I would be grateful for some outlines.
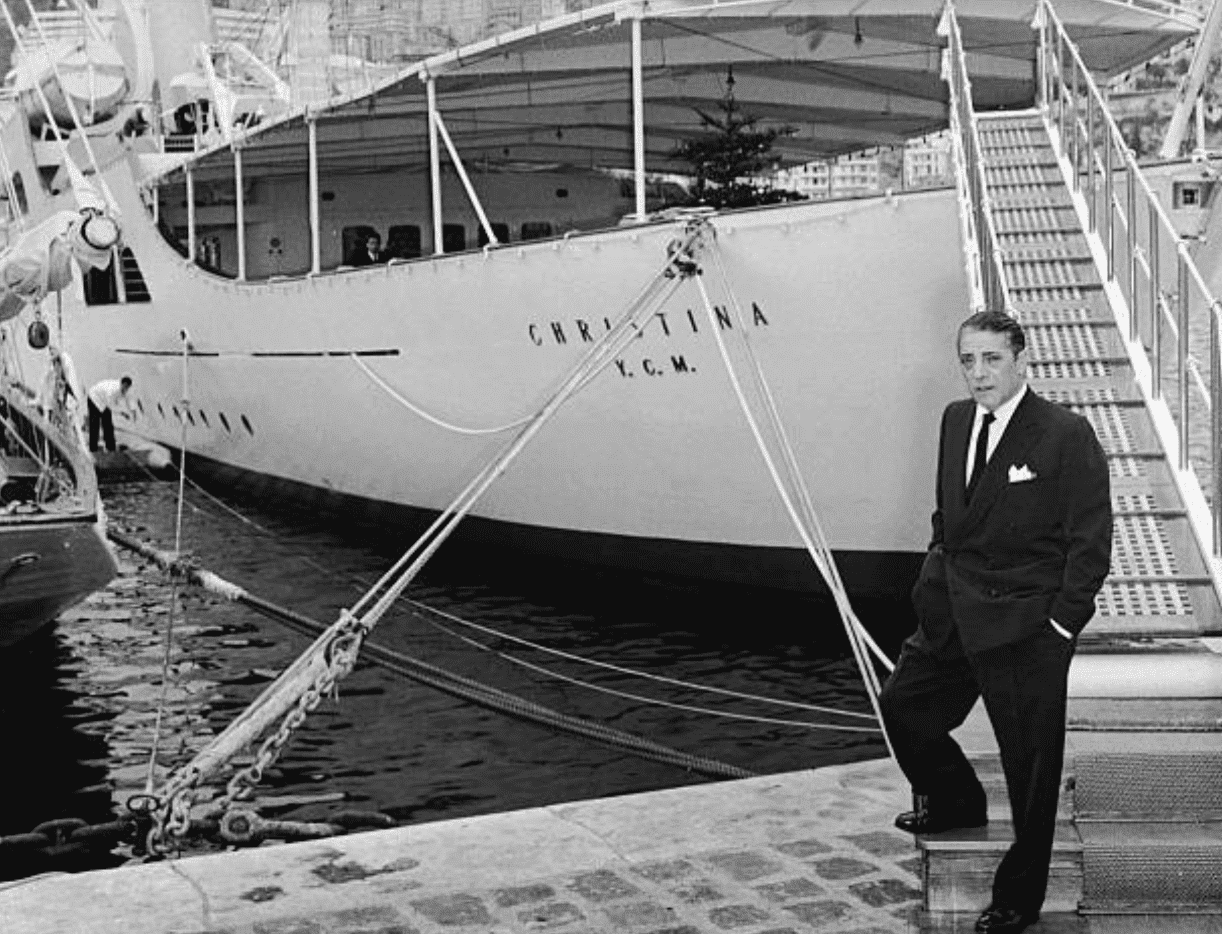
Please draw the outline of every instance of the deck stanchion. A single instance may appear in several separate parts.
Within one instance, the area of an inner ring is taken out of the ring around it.
[[[434,255],[442,255],[444,251],[441,174],[439,142],[436,120],[437,107],[436,94],[436,79],[430,74],[426,79],[426,88],[428,119],[428,137],[429,147]]]
[[[307,112],[306,119],[308,130],[309,206],[310,239],[311,249],[311,273],[317,275],[321,270],[320,218],[319,213],[319,189],[317,147],[317,121],[313,113]]]
[[[247,273],[246,262],[246,243],[244,223],[245,214],[244,205],[244,185],[242,152],[240,147],[235,143],[233,147],[234,167],[235,213],[236,246],[237,254],[237,281],[245,281]]]
[[[1058,115],[1060,138],[1060,143],[1063,154],[1067,154],[1068,150],[1066,136],[1067,92],[1064,74],[1064,51],[1061,34],[1058,29],[1055,34],[1057,87]]]
[[[197,259],[196,212],[194,177],[192,168],[188,165],[185,169],[187,209],[188,243],[188,256],[190,262],[195,263]]]
[[[1178,294],[1177,309],[1177,348],[1176,363],[1177,385],[1177,407],[1179,419],[1179,467],[1182,471],[1188,467],[1188,452],[1189,428],[1188,418],[1189,386],[1187,367],[1189,340],[1188,324],[1189,314],[1189,273],[1184,248],[1181,243],[1177,251]]]
[[[1133,167],[1133,160],[1128,158],[1126,170],[1126,221],[1125,244],[1127,263],[1127,295],[1129,307],[1129,338],[1134,341],[1138,335],[1137,291],[1138,285],[1138,268],[1136,227],[1137,223],[1136,192],[1137,181]]]
[[[1088,93],[1086,97],[1087,111],[1085,152],[1087,163],[1087,175],[1089,222],[1090,233],[1097,232],[1098,225],[1097,214],[1096,169],[1096,157],[1094,145],[1095,132],[1094,127],[1095,118],[1093,96]]]
[[[1115,280],[1115,220],[1114,199],[1113,136],[1105,125],[1103,129],[1105,225],[1105,243],[1107,248],[1106,279],[1110,282]]]
[[[1211,485],[1212,549],[1214,557],[1222,557],[1222,466],[1219,462],[1222,445],[1222,371],[1222,351],[1220,347],[1219,316],[1222,312],[1222,302],[1215,301],[1209,310],[1210,322],[1210,360],[1211,442],[1210,447]]]
[[[634,165],[635,212],[638,221],[643,222],[646,218],[643,75],[642,56],[642,25],[640,16],[634,16],[631,20],[631,74]]]
[[[1159,226],[1156,211],[1149,209],[1150,237],[1150,252],[1149,256],[1150,280],[1152,365],[1152,396],[1162,399],[1161,346],[1162,320],[1159,243]]]
[[[1072,104],[1071,113],[1072,131],[1071,136],[1072,146],[1073,184],[1075,191],[1081,191],[1080,166],[1080,154],[1078,108],[1078,73],[1076,61],[1071,58],[1070,66],[1072,81],[1071,100]]]

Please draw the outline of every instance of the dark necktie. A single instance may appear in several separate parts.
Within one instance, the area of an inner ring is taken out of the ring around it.
[[[982,419],[980,428],[977,435],[972,469],[965,493],[965,502],[970,503],[986,466],[989,435],[989,428],[995,417],[993,413],[985,413]]]

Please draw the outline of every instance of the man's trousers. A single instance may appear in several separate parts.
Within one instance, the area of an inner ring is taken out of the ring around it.
[[[974,654],[934,655],[916,638],[906,641],[896,668],[884,688],[881,700],[884,719],[896,757],[916,794],[928,795],[930,809],[979,805],[984,793],[970,764],[949,732],[963,723],[978,697],[982,696],[999,746],[1013,819],[1015,839],[994,876],[993,905],[1037,914],[1045,898],[1060,791],[1066,719],[1067,675],[1075,644],[1048,626],[1021,641]]]
[[[91,399],[87,400],[89,432],[89,449],[92,453],[98,449],[99,427],[102,433],[106,449],[112,452],[116,450],[116,444],[111,410],[107,408],[101,411]]]

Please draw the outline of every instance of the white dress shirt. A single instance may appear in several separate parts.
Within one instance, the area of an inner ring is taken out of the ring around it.
[[[986,462],[991,458],[1005,431],[1016,409],[1028,390],[1028,386],[1024,383],[1018,392],[994,411],[994,421],[990,427],[986,452]],[[987,411],[983,406],[977,404],[970,435],[965,466],[965,484],[970,482],[972,467],[974,463],[976,444],[983,418]]]

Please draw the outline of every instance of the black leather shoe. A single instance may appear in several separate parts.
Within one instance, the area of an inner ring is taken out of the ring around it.
[[[915,834],[932,834],[956,829],[982,827],[988,824],[987,810],[981,806],[971,806],[958,802],[931,807],[927,796],[914,794],[914,807],[912,811],[904,812],[897,816],[894,826],[903,831]]]
[[[1038,920],[1039,912],[1025,913],[1015,909],[1002,907],[998,908],[991,906],[980,915],[974,927],[977,934],[1017,934]]]

